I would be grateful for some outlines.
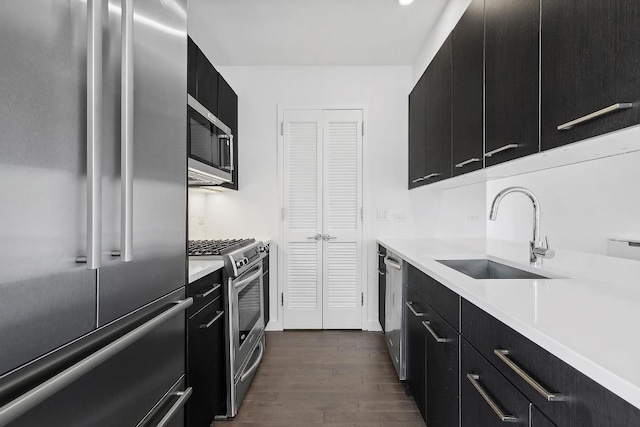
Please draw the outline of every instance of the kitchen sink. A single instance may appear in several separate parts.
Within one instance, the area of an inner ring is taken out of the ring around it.
[[[475,279],[549,279],[547,277],[516,268],[487,259],[472,259],[470,260],[436,260],[438,262],[469,276]]]

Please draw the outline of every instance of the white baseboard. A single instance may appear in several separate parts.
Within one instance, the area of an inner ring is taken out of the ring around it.
[[[380,324],[378,320],[369,320],[368,325],[369,323],[368,330],[371,331],[382,331],[381,325]]]

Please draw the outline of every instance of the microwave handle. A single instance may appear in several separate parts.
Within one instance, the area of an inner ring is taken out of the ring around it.
[[[133,119],[134,109],[134,84],[133,33],[134,22],[133,13],[133,0],[122,0],[122,38],[121,81],[121,201],[121,244],[120,259],[124,262],[132,261],[133,243],[133,155],[134,133]]]

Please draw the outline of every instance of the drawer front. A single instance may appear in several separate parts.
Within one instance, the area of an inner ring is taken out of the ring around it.
[[[472,345],[524,394],[556,425],[566,426],[640,425],[640,411],[561,360],[469,302],[463,299],[462,308],[462,334]],[[556,394],[556,397],[543,397],[545,391],[550,394]]]
[[[406,384],[411,392],[422,415],[426,416],[425,410],[426,406],[425,393],[425,370],[426,366],[425,359],[425,330],[421,324],[426,315],[426,305],[418,295],[411,289],[405,286],[404,288],[406,305],[404,310],[405,316],[405,331],[404,331],[406,354]]]
[[[187,297],[193,297],[194,302],[187,312],[187,316],[190,316],[199,311],[199,310],[222,294],[223,290],[223,279],[222,268],[201,278],[187,285]]]
[[[136,426],[157,404],[185,373],[185,314],[181,313],[170,318],[143,337],[29,411],[8,425],[29,427],[36,426],[95,427]],[[161,307],[169,302],[182,299],[185,292],[183,288],[158,301],[154,306]]]
[[[461,427],[481,427],[504,426],[506,421],[509,425],[520,426],[529,426],[529,408],[530,402],[468,343],[462,338],[461,365]],[[499,413],[506,417],[510,417],[514,420],[502,420]],[[471,382],[475,381],[476,386]]]
[[[460,298],[457,294],[413,266],[407,263],[406,284],[423,298],[425,302],[429,305],[451,325],[459,332],[460,327]]]

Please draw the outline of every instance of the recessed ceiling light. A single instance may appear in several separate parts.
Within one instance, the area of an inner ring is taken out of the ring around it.
[[[397,0],[399,5],[404,6],[411,4],[415,0]]]

